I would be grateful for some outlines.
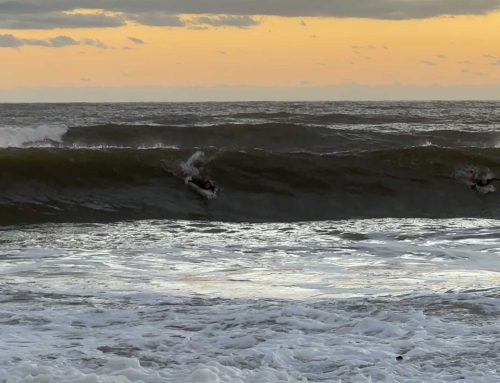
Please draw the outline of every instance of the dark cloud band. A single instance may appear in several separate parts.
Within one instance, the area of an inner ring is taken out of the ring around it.
[[[0,28],[9,29],[43,29],[66,28],[95,28],[116,27],[125,25],[125,21],[122,17],[114,16],[109,16],[102,14],[66,14],[62,12],[53,12],[45,13],[9,15],[0,11]]]
[[[289,17],[349,17],[396,20],[426,18],[447,15],[485,14],[500,9],[500,0],[318,0],[212,0],[206,1],[192,0],[21,0],[0,0],[0,28],[11,29],[83,28],[88,27],[115,27],[123,25],[130,20],[144,25],[163,26],[183,26],[187,25],[177,16],[181,14],[212,15],[220,15],[206,20],[209,25],[242,27],[255,25],[255,21],[249,17],[255,15],[271,15]],[[75,9],[102,10],[92,14],[78,14],[64,13]]]

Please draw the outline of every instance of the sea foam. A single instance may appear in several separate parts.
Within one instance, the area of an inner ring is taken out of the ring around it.
[[[0,148],[16,147],[20,148],[25,147],[43,147],[52,146],[56,143],[61,143],[64,135],[67,131],[67,126],[47,125],[41,125],[36,127],[22,127],[0,126]]]

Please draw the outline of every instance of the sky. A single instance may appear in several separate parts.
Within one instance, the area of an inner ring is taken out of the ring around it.
[[[176,101],[354,99],[500,99],[500,0],[121,0],[0,0],[0,101]]]

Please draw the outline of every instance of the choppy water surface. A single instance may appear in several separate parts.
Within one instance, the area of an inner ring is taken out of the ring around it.
[[[0,105],[0,225],[51,222],[99,222],[141,219],[195,219],[233,221],[286,221],[392,217],[453,218],[461,217],[500,218],[500,201],[497,194],[485,196],[470,192],[462,176],[471,167],[500,176],[500,102],[372,103],[315,102],[310,103],[84,104]],[[179,165],[197,151],[206,152],[205,173],[216,181],[224,192],[209,205],[188,191],[178,175]]]
[[[355,103],[350,102],[130,104],[0,104],[0,383],[147,383],[396,382],[440,382],[497,383],[500,379],[500,196],[498,180],[487,190],[476,188],[475,177],[482,174],[490,180],[500,176],[500,106],[499,102]],[[207,200],[185,183],[199,174],[212,180],[219,190],[217,199]]]
[[[110,224],[69,224],[7,228],[1,231],[0,359],[1,379],[8,382],[166,382],[318,382],[323,381],[376,382],[496,382],[500,377],[500,222],[468,219],[445,220],[385,219],[303,223],[249,224],[185,221],[141,221]]]

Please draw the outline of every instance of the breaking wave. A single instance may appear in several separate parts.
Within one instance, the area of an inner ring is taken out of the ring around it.
[[[0,148],[15,147],[19,148],[24,147],[33,147],[54,146],[62,143],[63,137],[67,132],[67,127],[63,126],[57,126],[41,125],[36,127],[24,127],[0,126]]]
[[[240,221],[292,221],[330,219],[388,217],[500,217],[500,206],[497,193],[482,195],[470,189],[456,176],[459,170],[471,165],[487,168],[494,172],[500,168],[500,148],[442,148],[434,146],[418,147],[331,155],[308,153],[280,153],[264,151],[205,150],[207,161],[203,170],[223,188],[217,200],[208,201],[185,186],[179,166],[194,153],[195,149],[103,149],[99,150],[59,148],[0,149],[0,225],[54,221],[89,222],[135,219],[164,218]]]

